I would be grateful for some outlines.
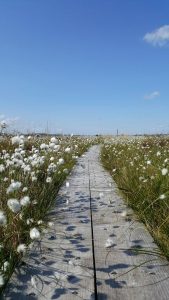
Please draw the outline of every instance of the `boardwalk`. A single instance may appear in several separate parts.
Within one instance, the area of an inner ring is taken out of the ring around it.
[[[16,272],[9,284],[4,298],[9,300],[30,299],[58,299],[62,300],[83,299],[114,299],[127,300],[154,299],[165,300],[169,299],[169,268],[168,264],[165,260],[149,254],[144,254],[134,251],[135,248],[153,250],[158,248],[143,225],[138,222],[131,209],[127,208],[122,199],[118,194],[114,183],[109,175],[102,167],[99,161],[99,146],[93,146],[88,153],[80,158],[68,179],[70,186],[64,185],[61,189],[57,198],[57,207],[49,214],[55,225],[44,234],[41,242],[34,244],[29,256]]]

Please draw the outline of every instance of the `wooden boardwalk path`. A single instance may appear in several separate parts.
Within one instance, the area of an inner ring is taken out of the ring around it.
[[[8,300],[31,299],[58,299],[62,300],[87,299],[99,299],[140,300],[144,299],[151,300],[155,299],[164,300],[169,300],[169,267],[168,262],[164,259],[148,254],[136,252],[135,249],[146,249],[152,251],[158,249],[150,235],[142,224],[137,221],[131,209],[127,208],[122,199],[117,193],[116,187],[110,175],[104,170],[99,161],[99,146],[94,146],[83,156],[78,161],[76,166],[67,180],[70,185],[69,187],[63,186],[61,189],[57,198],[57,207],[49,214],[55,225],[44,234],[41,242],[35,243],[30,252],[29,258],[25,258],[24,262],[16,272],[8,285],[4,298]]]

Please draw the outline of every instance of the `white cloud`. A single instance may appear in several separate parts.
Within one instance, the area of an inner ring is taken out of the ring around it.
[[[153,99],[160,96],[160,92],[159,91],[155,91],[151,93],[144,96],[144,99],[149,100]]]
[[[153,45],[154,46],[159,46],[161,47],[166,45],[169,41],[169,25],[165,25],[151,32],[145,34],[145,35],[143,39],[145,41],[148,43]]]

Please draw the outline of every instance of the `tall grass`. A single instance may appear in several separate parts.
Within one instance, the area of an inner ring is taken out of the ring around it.
[[[22,136],[18,137],[1,137],[0,144],[0,294],[3,291],[16,265],[26,250],[30,242],[35,239],[40,237],[42,229],[44,228],[47,214],[55,202],[56,195],[60,187],[76,162],[77,158],[88,149],[92,142],[91,140],[73,137],[69,138],[52,138],[46,137],[42,138],[30,137],[26,138]],[[12,201],[12,206],[9,205],[9,199],[16,199]],[[35,230],[31,234],[32,229]]]
[[[108,140],[104,145],[102,149],[101,158],[104,167],[109,171],[127,202],[135,211],[141,221],[143,221],[166,256],[169,260],[169,172],[169,138],[153,137],[155,138],[135,139],[118,139]]]

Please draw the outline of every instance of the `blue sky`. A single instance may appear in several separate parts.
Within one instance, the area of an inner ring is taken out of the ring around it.
[[[4,117],[9,119],[18,118],[15,127],[25,130],[44,130],[48,124],[50,132],[81,133],[115,133],[118,127],[120,133],[169,132],[169,82],[169,0],[158,1],[150,0],[36,0],[0,0],[0,115],[1,121]]]

